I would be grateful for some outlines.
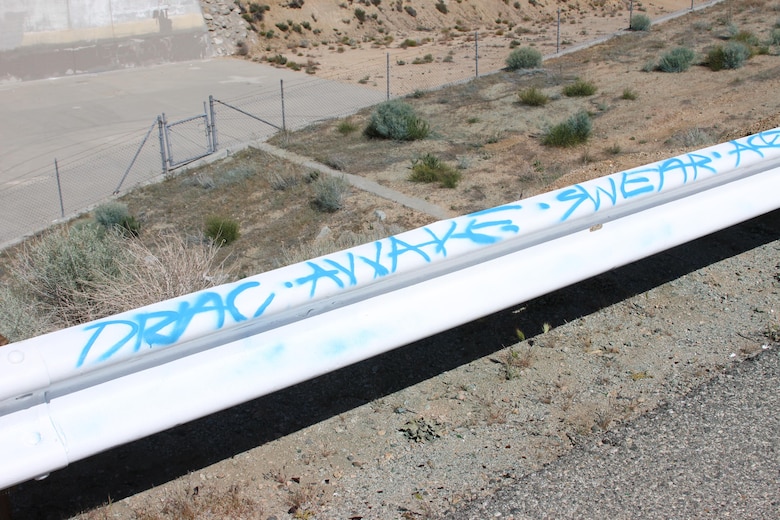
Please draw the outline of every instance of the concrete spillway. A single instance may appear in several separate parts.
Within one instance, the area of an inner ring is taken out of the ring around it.
[[[0,0],[0,81],[28,80],[170,62],[204,58],[210,55],[208,36],[198,0]]]

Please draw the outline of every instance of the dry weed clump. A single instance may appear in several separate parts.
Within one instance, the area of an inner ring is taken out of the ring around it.
[[[158,235],[147,242],[117,232],[107,231],[98,225],[86,224],[66,229],[53,231],[26,245],[11,263],[9,283],[0,291],[0,326],[3,334],[14,342],[40,334],[86,322],[210,287],[227,281],[229,275],[216,260],[218,247],[189,242],[175,235]]]
[[[265,517],[260,505],[237,485],[232,485],[223,490],[200,485],[167,491],[161,499],[151,504],[147,504],[134,510],[136,520],[161,520],[165,519],[188,520],[223,519],[228,518],[232,520],[252,520]],[[90,512],[88,516],[84,516],[78,520],[96,520],[106,518],[113,518],[110,504],[103,508]]]

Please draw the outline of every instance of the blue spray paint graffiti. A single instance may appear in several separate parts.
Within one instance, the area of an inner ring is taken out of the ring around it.
[[[273,293],[266,295],[262,302],[249,317],[245,315],[236,307],[236,299],[247,290],[261,286],[259,282],[247,281],[236,286],[224,298],[220,293],[210,291],[198,293],[193,302],[181,301],[176,310],[159,310],[136,314],[130,319],[109,319],[86,325],[83,330],[93,332],[80,354],[76,366],[81,367],[98,343],[99,338],[108,330],[114,334],[119,330],[126,331],[122,337],[112,343],[101,345],[95,361],[99,362],[110,358],[126,346],[136,353],[145,345],[149,347],[169,345],[179,340],[196,317],[210,314],[214,322],[214,329],[221,329],[225,324],[226,318],[230,317],[235,323],[260,316],[275,298]]]
[[[529,199],[525,205],[516,203],[488,209],[458,218],[440,222],[406,233],[287,268],[288,277],[275,285],[250,279],[237,284],[226,293],[224,289],[197,293],[178,300],[175,308],[156,307],[149,311],[126,314],[120,319],[107,319],[83,326],[88,338],[76,363],[77,368],[89,363],[101,363],[121,353],[130,355],[144,348],[162,347],[176,343],[189,332],[206,332],[265,315],[275,310],[289,308],[290,304],[322,297],[408,269],[448,257],[452,252],[484,247],[518,235],[525,229],[536,229],[578,216],[589,215],[622,202],[660,192],[668,187],[680,186],[740,165],[747,157],[762,158],[769,149],[780,149],[780,128],[725,144],[579,184]],[[727,158],[733,158],[733,164],[724,164]]]

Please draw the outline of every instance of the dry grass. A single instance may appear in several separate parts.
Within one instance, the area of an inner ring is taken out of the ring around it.
[[[223,263],[216,261],[220,248],[210,243],[190,242],[180,236],[166,234],[154,236],[146,242],[135,240],[126,241],[127,256],[123,258],[121,268],[123,275],[120,279],[106,277],[95,282],[94,299],[99,305],[98,312],[103,316],[117,313],[201,290],[229,281],[231,277],[230,272],[225,270]]]
[[[198,242],[193,243],[179,236],[171,234],[148,236],[146,242],[117,233],[105,233],[97,227],[86,226],[69,230],[56,230],[24,245],[10,263],[8,283],[0,290],[0,316],[4,333],[16,341],[61,328],[97,319],[193,292],[223,283],[230,278],[230,274],[217,259],[219,248]]]
[[[180,485],[174,489],[167,489],[159,499],[139,507],[131,507],[124,504],[121,513],[115,511],[116,507],[111,501],[104,506],[76,516],[73,520],[111,520],[119,515],[126,519],[129,512],[134,520],[220,520],[224,519],[239,520],[254,520],[266,518],[260,504],[250,497],[248,491],[239,485],[231,485],[224,488],[218,488],[207,484],[185,487]]]

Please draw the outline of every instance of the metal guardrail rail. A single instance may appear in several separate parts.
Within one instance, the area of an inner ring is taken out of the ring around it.
[[[426,337],[724,228],[780,207],[780,128],[761,133],[461,217],[441,221],[377,241],[195,293],[0,348],[0,489],[44,475],[91,455],[235,405]]]

